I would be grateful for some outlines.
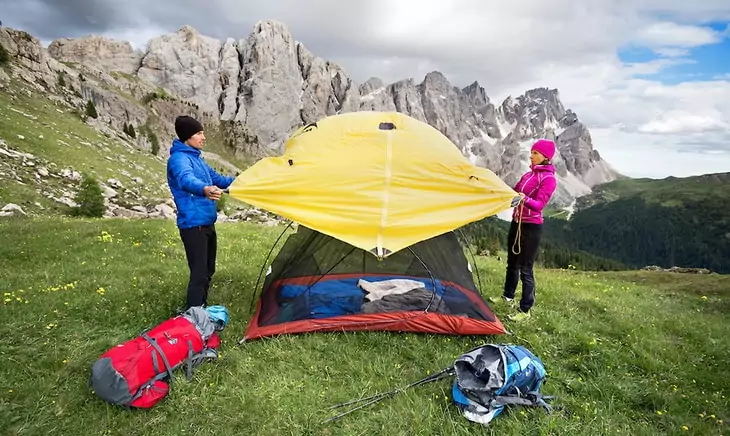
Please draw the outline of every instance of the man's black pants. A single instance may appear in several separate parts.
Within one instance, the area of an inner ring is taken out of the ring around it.
[[[207,226],[197,226],[192,228],[180,229],[180,234],[185,250],[188,264],[190,271],[189,281],[187,289],[187,308],[195,306],[207,305],[207,298],[210,285],[215,269],[217,246],[217,237],[214,225]]]
[[[533,268],[541,240],[543,224],[521,223],[521,232],[519,244],[515,243],[517,236],[517,224],[514,220],[511,224],[508,236],[508,254],[505,283],[503,295],[508,298],[514,298],[519,280],[522,279],[522,292],[519,309],[523,312],[528,312],[534,304],[535,296],[535,288]],[[513,253],[513,249],[518,252],[518,254]]]

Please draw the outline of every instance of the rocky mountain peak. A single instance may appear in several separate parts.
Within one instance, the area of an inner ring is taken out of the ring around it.
[[[514,99],[509,95],[498,109],[498,114],[506,123],[515,125],[517,140],[549,136],[548,131],[553,130],[559,126],[559,122],[566,114],[557,89],[537,88],[528,91]]]
[[[490,104],[490,100],[485,90],[478,82],[479,81],[475,81],[462,89],[462,90],[469,99],[475,106],[480,107]]]
[[[236,119],[251,127],[261,143],[270,144],[279,142],[301,122],[300,104],[303,86],[303,81],[297,44],[292,36],[281,23],[269,20],[257,22],[248,38],[239,42],[238,47],[241,57]]]
[[[194,40],[200,37],[201,35],[197,29],[190,25],[186,24],[181,26],[176,33],[182,38],[182,40],[189,43]]]
[[[429,84],[433,86],[451,86],[449,80],[439,71],[432,71],[427,73],[424,78],[422,82],[424,86],[428,86]]]
[[[251,35],[257,35],[258,38],[269,38],[273,40],[279,38],[290,43],[294,43],[294,38],[287,26],[284,23],[277,20],[265,19],[266,20],[261,20],[255,23],[252,30]]]
[[[382,89],[385,87],[383,80],[377,77],[372,77],[365,81],[359,88],[359,92],[363,97],[377,90]]]
[[[386,83],[374,76],[361,84],[356,83],[342,66],[314,55],[291,34],[285,24],[272,20],[263,20],[256,23],[249,35],[241,39],[228,38],[222,41],[202,34],[187,24],[175,32],[150,39],[145,51],[133,51],[130,44],[97,37],[56,40],[49,47],[48,63],[62,60],[97,66],[98,77],[134,95],[152,95],[156,118],[171,123],[180,108],[155,99],[166,94],[188,102],[202,111],[207,120],[221,121],[255,145],[252,149],[276,152],[292,131],[303,124],[334,114],[360,110],[399,111],[430,124],[444,134],[474,163],[490,169],[511,184],[528,166],[529,147],[536,138],[546,137],[557,140],[559,151],[556,161],[560,177],[568,182],[556,202],[567,205],[577,195],[589,192],[593,184],[611,180],[617,176],[594,149],[588,130],[570,109],[565,110],[557,89],[539,88],[527,90],[524,94],[493,103],[484,88],[476,80],[465,87],[454,86],[440,71],[430,71],[419,83],[413,77]],[[124,107],[122,120],[146,122],[145,108],[88,84],[81,87],[83,96],[105,102],[102,109],[112,126],[120,122],[112,106],[118,103]],[[104,70],[130,73],[136,81],[116,82]],[[41,46],[30,44],[39,50],[33,57],[44,57]],[[151,104],[145,96],[142,105]]]
[[[11,58],[16,61],[10,64],[10,73],[21,78],[35,87],[47,88],[56,84],[56,75],[53,71],[66,71],[67,67],[48,55],[38,39],[25,31],[0,26],[0,43]],[[6,78],[6,74],[4,69],[0,69],[0,79]]]
[[[27,65],[30,63],[35,64],[42,64],[46,62],[46,55],[41,45],[39,40],[32,35],[24,31],[12,29],[3,26],[0,30],[0,42],[10,56],[16,58],[23,63]]]

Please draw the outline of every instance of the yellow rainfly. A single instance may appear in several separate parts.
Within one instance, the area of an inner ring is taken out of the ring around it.
[[[240,174],[229,188],[230,195],[249,204],[269,211],[362,249],[382,258],[416,243],[510,208],[517,193],[489,170],[472,164],[449,139],[428,124],[398,112],[361,111],[334,115],[299,128],[287,141],[283,155],[262,159]]]

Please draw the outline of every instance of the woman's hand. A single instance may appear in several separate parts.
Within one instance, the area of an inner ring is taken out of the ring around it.
[[[523,203],[525,198],[525,194],[519,191],[518,196],[514,197],[513,198],[511,202],[511,207],[516,207]]]

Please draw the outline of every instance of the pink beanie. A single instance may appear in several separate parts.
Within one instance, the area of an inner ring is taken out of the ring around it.
[[[555,153],[555,142],[545,139],[540,139],[534,143],[531,149],[539,152],[548,159],[552,159]]]

